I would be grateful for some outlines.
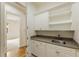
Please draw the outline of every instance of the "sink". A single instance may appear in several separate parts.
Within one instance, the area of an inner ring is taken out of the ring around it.
[[[66,42],[61,40],[52,40],[53,43],[65,44],[66,44]]]

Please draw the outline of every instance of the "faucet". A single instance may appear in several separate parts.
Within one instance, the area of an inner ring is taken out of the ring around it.
[[[58,37],[60,37],[60,34],[58,34]]]
[[[61,39],[60,35],[59,33],[57,38],[60,39]]]

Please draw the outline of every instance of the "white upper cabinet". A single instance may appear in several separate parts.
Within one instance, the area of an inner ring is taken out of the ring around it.
[[[72,18],[71,16],[72,22],[72,29],[77,30],[79,30],[79,3],[74,3],[72,6]]]
[[[74,40],[79,44],[79,3],[74,3],[72,6],[72,18],[71,16],[72,22],[72,29],[75,30],[74,36]]]
[[[49,17],[48,12],[43,12],[45,13],[42,13],[35,15],[35,30],[44,30],[48,28],[48,18],[49,20],[48,15]]]

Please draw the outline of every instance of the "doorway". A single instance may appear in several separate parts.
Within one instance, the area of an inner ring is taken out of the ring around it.
[[[26,11],[25,7],[24,7],[19,3],[14,2],[16,3],[12,2],[14,3],[9,2],[11,3],[5,3],[6,19],[5,18],[6,23],[5,21],[6,25],[6,31],[7,39],[6,37],[7,41],[7,57],[20,57],[18,56],[22,57],[26,56],[26,47],[27,43],[26,38],[26,18],[25,20],[26,16],[25,18],[26,14],[23,12],[27,12]],[[24,9],[25,9],[25,10],[24,11]]]

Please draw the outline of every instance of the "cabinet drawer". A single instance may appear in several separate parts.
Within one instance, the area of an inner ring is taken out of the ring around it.
[[[75,57],[76,55],[76,50],[74,49],[69,48],[60,46],[55,45],[51,44],[47,44],[47,57]]]
[[[76,55],[76,50],[71,48],[64,47],[60,46],[56,46],[57,48],[56,49],[58,53],[58,56],[61,57],[75,57]]]

